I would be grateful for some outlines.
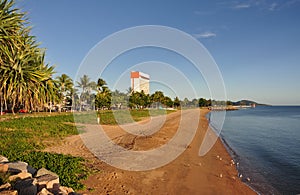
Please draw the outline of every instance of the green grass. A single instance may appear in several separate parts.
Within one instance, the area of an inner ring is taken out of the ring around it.
[[[100,110],[102,111],[98,111],[98,115],[100,115],[100,124],[107,125],[113,125],[130,123],[140,121],[151,116],[155,116],[168,114],[176,111],[172,110],[118,110],[114,111],[110,110]],[[95,124],[97,124],[97,113],[95,112],[88,112],[90,113],[84,112],[86,113],[75,113],[75,119],[76,123]]]
[[[86,178],[90,171],[84,165],[84,160],[80,158],[74,157],[67,155],[49,153],[41,151],[47,147],[47,146],[59,143],[66,136],[78,134],[78,131],[74,124],[74,118],[72,113],[51,113],[40,113],[38,116],[34,114],[18,115],[5,116],[5,120],[0,121],[0,154],[6,157],[11,161],[17,161],[15,160],[25,161],[35,168],[38,169],[43,167],[58,174],[60,178],[61,184],[72,188],[76,190],[80,189],[84,187],[80,182],[80,180]],[[104,111],[98,111],[101,119],[101,124],[112,125],[128,123],[135,121],[139,121],[150,116],[154,116],[171,113],[175,111],[157,110],[125,110],[111,111],[108,110]],[[84,113],[75,113],[76,119],[76,123],[86,123],[97,124],[97,112],[86,112]],[[0,119],[3,119],[1,115]]]
[[[57,173],[60,177],[61,184],[74,188],[76,190],[80,189],[84,186],[79,181],[87,176],[88,172],[85,168],[83,159],[73,157],[66,155],[49,153],[40,151],[49,145],[56,143],[66,136],[77,134],[77,129],[72,125],[73,121],[73,115],[69,114],[67,115],[63,115],[35,117],[27,117],[8,120],[0,122],[0,147],[1,149],[0,154],[6,157],[11,161],[18,161],[16,160],[25,161],[35,168],[38,169],[43,167]]]

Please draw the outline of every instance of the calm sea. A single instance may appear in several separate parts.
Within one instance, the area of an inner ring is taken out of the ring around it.
[[[258,192],[262,194],[300,194],[300,107],[296,106],[261,106],[251,109],[243,109],[236,111],[227,112],[225,122],[221,132],[221,136],[231,153],[233,157],[239,164],[237,168],[242,176],[242,180]],[[248,182],[247,178],[251,179]]]

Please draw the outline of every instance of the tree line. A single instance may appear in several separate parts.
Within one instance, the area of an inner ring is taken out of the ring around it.
[[[139,92],[135,92],[130,88],[125,92],[120,92],[119,90],[111,91],[108,87],[106,81],[101,78],[98,79],[97,82],[92,81],[87,75],[83,75],[77,82],[76,86],[81,92],[73,97],[74,103],[77,110],[102,109],[124,109],[128,108],[133,109],[156,108],[178,108],[181,103],[178,97],[173,100],[169,97],[164,95],[162,91],[157,91],[151,95],[149,94],[145,94],[144,91]]]

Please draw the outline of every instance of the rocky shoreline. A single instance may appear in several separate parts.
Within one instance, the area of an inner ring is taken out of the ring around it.
[[[72,188],[61,186],[59,182],[59,176],[55,173],[52,172],[44,168],[37,170],[32,167],[25,162],[19,161],[15,162],[11,162],[5,157],[0,155],[0,195],[80,195],[75,192]]]

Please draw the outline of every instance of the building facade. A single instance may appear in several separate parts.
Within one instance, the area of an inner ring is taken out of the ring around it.
[[[132,72],[131,73],[131,77],[130,75],[131,81],[131,88],[133,92],[139,92],[143,91],[145,94],[149,94],[150,92],[150,85],[149,87],[150,76],[147,74],[140,72],[134,71]]]

